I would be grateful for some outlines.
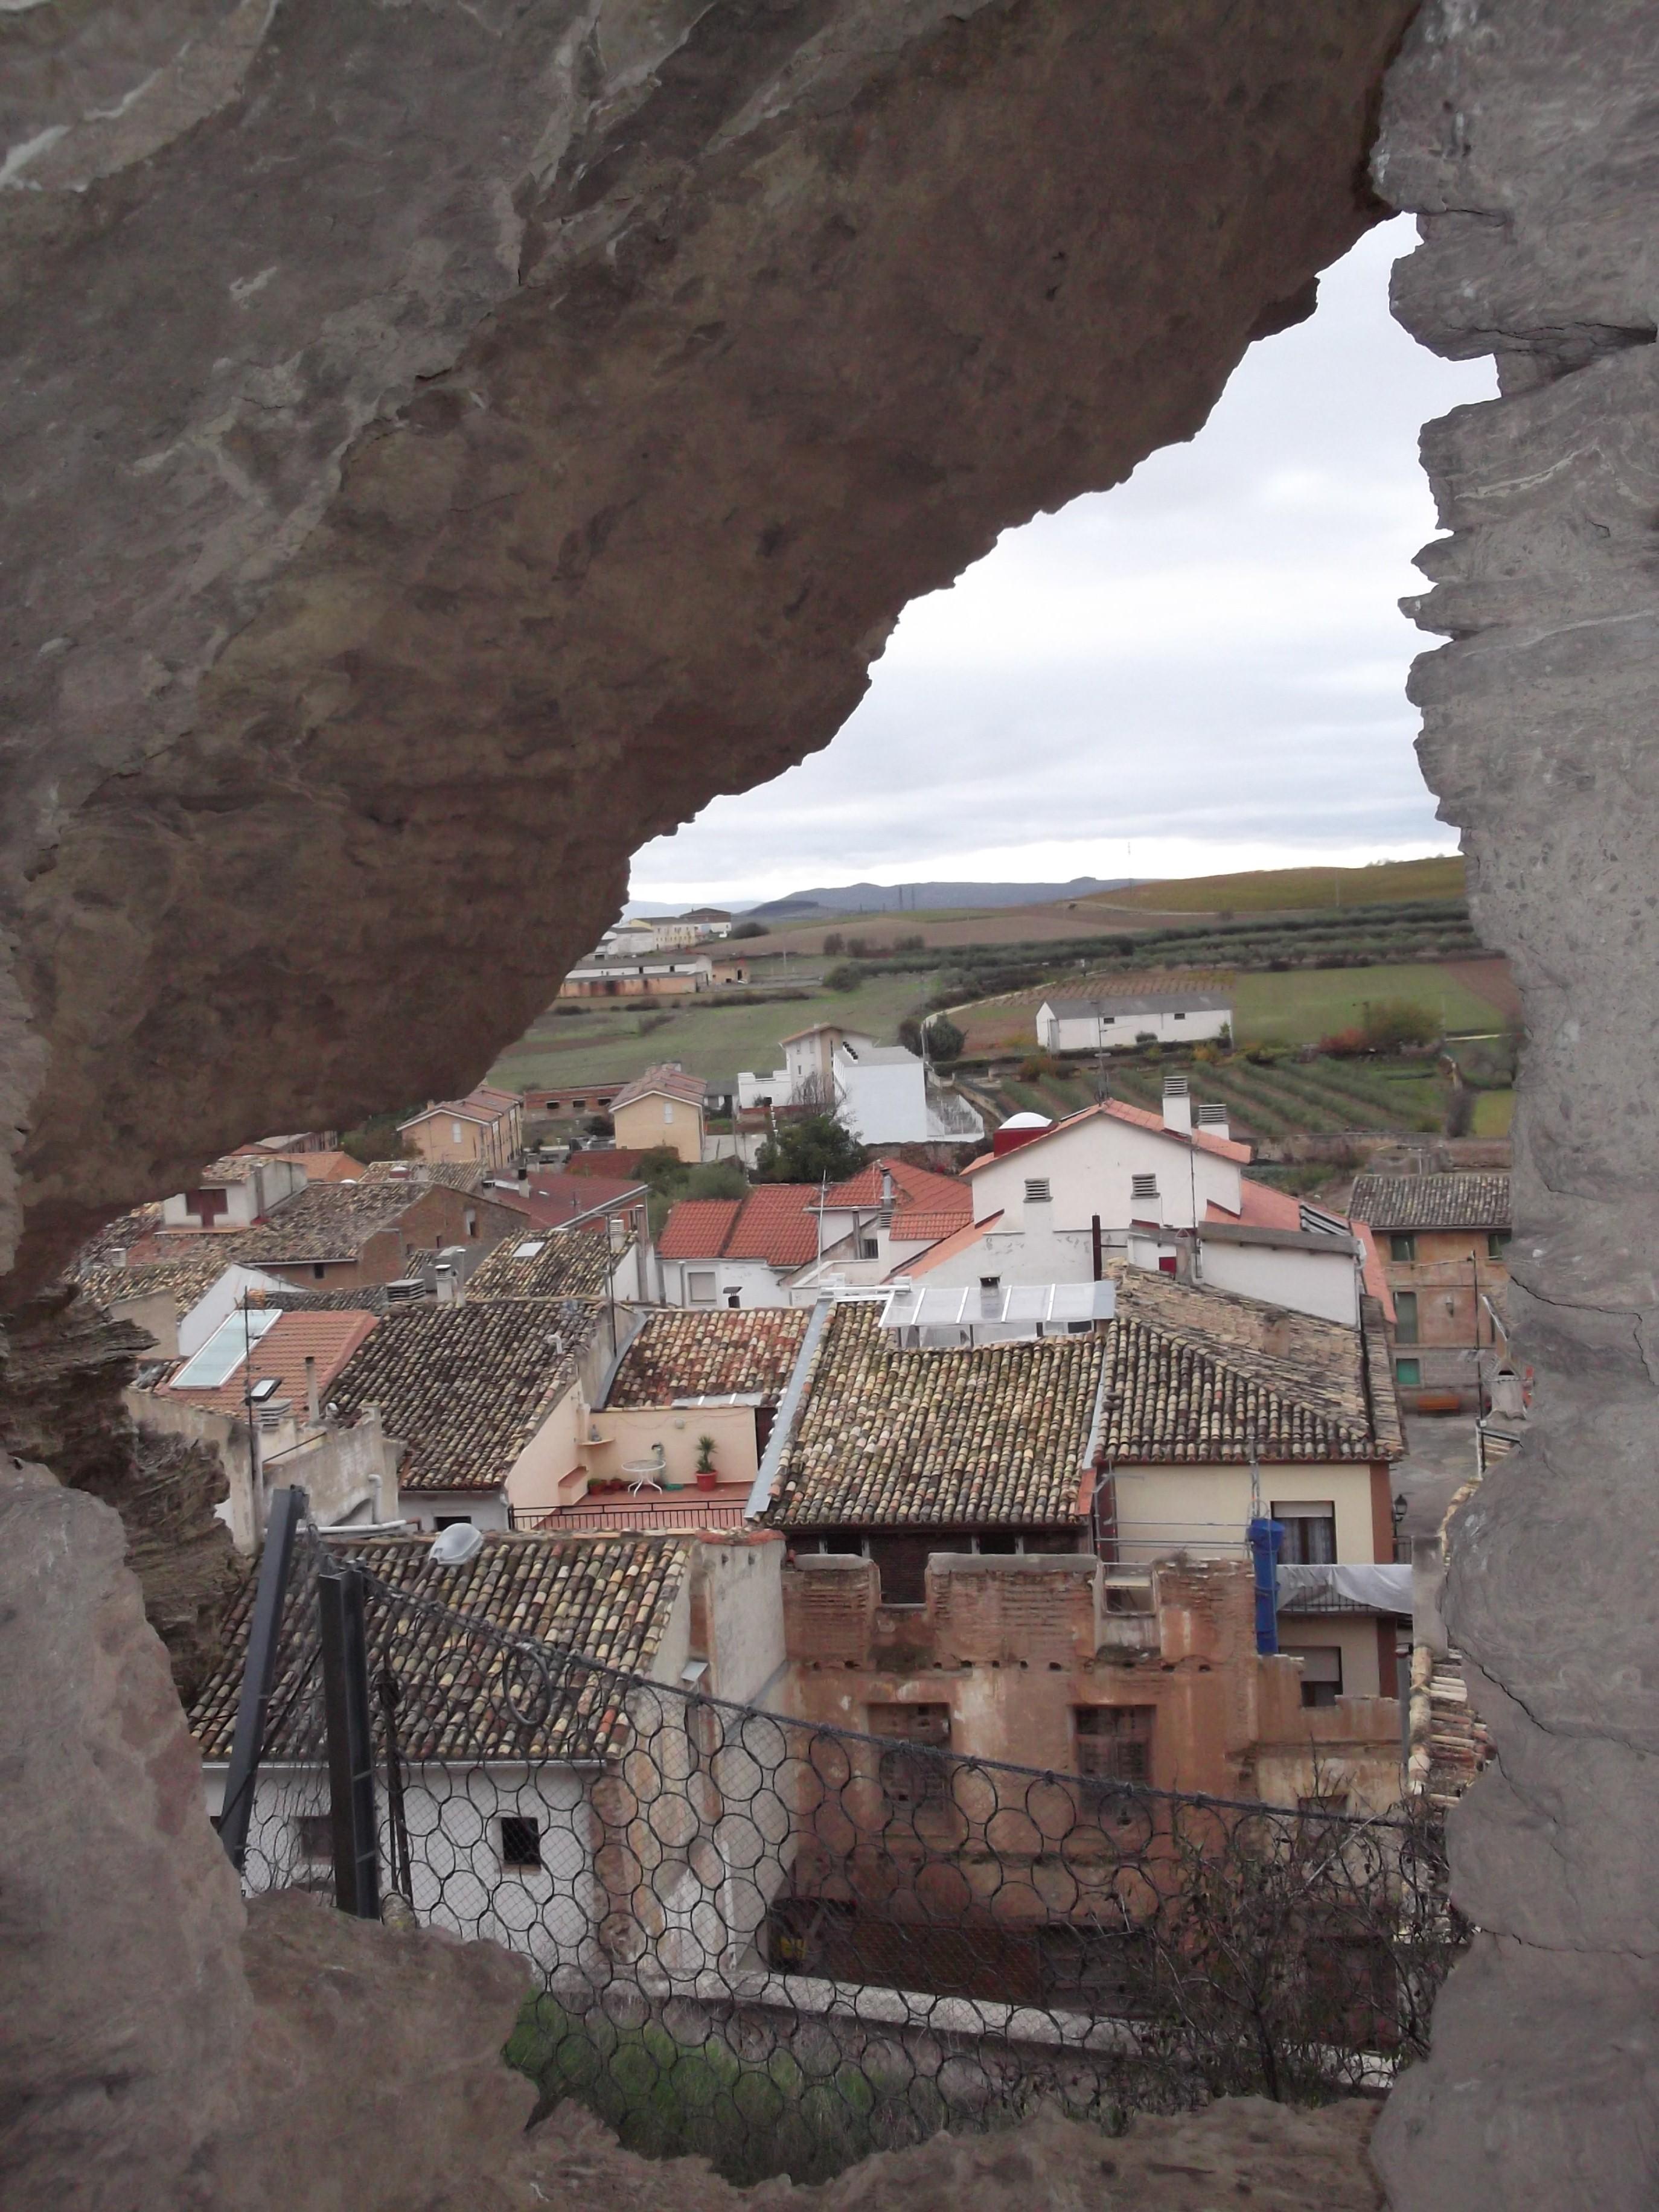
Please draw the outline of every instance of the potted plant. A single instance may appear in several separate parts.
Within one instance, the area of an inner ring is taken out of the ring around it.
[[[713,1436],[705,1434],[697,1439],[698,1453],[695,1468],[696,1486],[700,1491],[713,1491],[717,1486],[719,1479],[714,1462],[715,1440]]]

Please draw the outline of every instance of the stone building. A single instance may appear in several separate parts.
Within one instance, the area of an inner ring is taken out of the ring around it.
[[[1506,1173],[1450,1172],[1413,1175],[1362,1175],[1355,1182],[1349,1207],[1356,1218],[1369,1224],[1382,1259],[1395,1304],[1394,1369],[1396,1386],[1408,1405],[1443,1403],[1453,1395],[1461,1408],[1480,1412],[1490,1403],[1492,1375],[1507,1359],[1508,1255],[1511,1231],[1510,1179]]]

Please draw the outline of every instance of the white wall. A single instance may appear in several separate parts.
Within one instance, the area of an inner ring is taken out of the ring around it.
[[[1342,1249],[1329,1253],[1203,1239],[1200,1245],[1196,1276],[1201,1285],[1275,1304],[1297,1311],[1357,1328],[1359,1319],[1359,1279],[1353,1255]]]
[[[1105,1018],[1056,1015],[1046,1001],[1036,1012],[1036,1041],[1049,1051],[1078,1052],[1132,1048],[1150,1036],[1159,1042],[1189,1043],[1214,1039],[1232,1028],[1232,1009],[1123,1014]]]
[[[663,1304],[672,1306],[725,1307],[730,1292],[736,1290],[743,1309],[782,1307],[792,1303],[781,1275],[763,1261],[714,1260],[661,1261]],[[690,1290],[690,1278],[715,1277],[715,1293],[712,1299],[702,1295],[694,1299]]]
[[[1240,1210],[1240,1165],[1161,1133],[1101,1114],[1036,1142],[1023,1146],[973,1171],[970,1177],[975,1219],[1002,1211],[1005,1230],[1024,1226],[1027,1178],[1047,1179],[1052,1189],[1052,1219],[1057,1231],[1086,1231],[1097,1214],[1104,1230],[1124,1230],[1133,1219],[1155,1219],[1168,1225],[1191,1226],[1211,1201],[1235,1214]],[[1158,1176],[1158,1201],[1133,1199],[1131,1177],[1147,1172]]]
[[[862,1062],[839,1052],[835,1060],[835,1074],[842,1105],[841,1118],[856,1140],[866,1146],[927,1141],[928,1127],[924,1066],[913,1055],[903,1061]]]
[[[465,1518],[483,1531],[505,1532],[508,1526],[505,1495],[501,1489],[448,1492],[404,1488],[398,1492],[398,1516],[420,1529],[432,1530],[439,1518]]]

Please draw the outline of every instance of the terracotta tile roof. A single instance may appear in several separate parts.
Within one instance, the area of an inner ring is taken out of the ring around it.
[[[1202,1151],[1247,1165],[1252,1158],[1251,1146],[1237,1140],[1222,1138],[1200,1126],[1194,1128],[1190,1138],[1166,1128],[1159,1113],[1135,1107],[1118,1099],[1106,1099],[1055,1121],[1050,1127],[1034,1135],[1020,1149],[1023,1153],[1092,1118],[1103,1115],[1148,1130],[1184,1146],[1189,1143]],[[962,1173],[970,1176],[982,1170],[1001,1155],[983,1154],[967,1164]]]
[[[397,1124],[400,1130],[415,1127],[428,1119],[447,1115],[492,1126],[508,1117],[514,1109],[522,1106],[520,1096],[480,1085],[460,1099],[430,1102],[421,1112]]]
[[[888,1280],[925,1274],[944,1261],[971,1249],[1004,1218],[1001,1210],[982,1219],[955,1226],[925,1251],[896,1264],[889,1273]]]
[[[516,1721],[502,1691],[501,1649],[486,1638],[470,1636],[456,1615],[483,1622],[501,1635],[536,1638],[629,1673],[650,1673],[685,1584],[695,1539],[674,1535],[486,1535],[476,1558],[459,1569],[429,1565],[430,1536],[330,1538],[333,1556],[362,1563],[370,1576],[365,1610],[370,1650],[390,1662],[399,1684],[399,1749],[412,1761],[608,1756],[627,1739],[614,1680],[576,1672],[576,1695],[552,1700],[547,1714],[527,1729]],[[313,1580],[298,1559],[284,1613],[265,1753],[272,1760],[319,1757],[322,1733]],[[189,1716],[204,1759],[221,1763],[229,1757],[257,1577],[250,1566],[223,1619],[222,1656]],[[377,1585],[443,1608],[436,1613],[401,1607]],[[516,1696],[526,1696],[521,1668]]]
[[[611,1115],[645,1097],[659,1095],[703,1107],[706,1095],[705,1079],[665,1066],[655,1066],[627,1084],[614,1097],[611,1108]]]
[[[606,1399],[606,1407],[664,1407],[680,1396],[757,1392],[774,1403],[782,1396],[811,1319],[808,1308],[749,1310],[673,1310],[652,1314],[627,1351]]]
[[[176,1316],[181,1317],[193,1308],[220,1278],[229,1263],[222,1253],[210,1253],[173,1261],[161,1261],[123,1267],[100,1266],[85,1268],[78,1279],[83,1293],[104,1305],[166,1292],[172,1296]]]
[[[1382,1232],[1439,1229],[1509,1231],[1511,1227],[1511,1185],[1508,1174],[1459,1172],[1410,1176],[1362,1175],[1355,1180],[1349,1210]]]
[[[578,1215],[602,1208],[621,1210],[645,1205],[648,1194],[645,1185],[626,1180],[538,1170],[525,1183],[491,1184],[488,1195],[524,1214],[529,1222],[544,1228],[560,1227]]]
[[[683,1200],[672,1208],[658,1241],[658,1253],[662,1259],[676,1261],[720,1257],[724,1253],[726,1242],[742,1209],[742,1200]]]
[[[270,1396],[289,1401],[302,1414],[306,1406],[306,1358],[316,1359],[319,1392],[325,1391],[378,1324],[374,1316],[362,1310],[283,1310],[278,1320],[252,1345],[251,1354],[220,1386],[179,1389],[176,1377],[188,1364],[174,1370],[173,1379],[158,1385],[156,1395],[233,1419],[244,1413],[248,1387],[272,1380],[279,1386]]]
[[[353,1261],[371,1237],[394,1225],[422,1192],[419,1184],[361,1182],[356,1183],[317,1182],[305,1185],[275,1206],[264,1224],[234,1239],[235,1256],[254,1265]]]
[[[597,1322],[598,1304],[552,1299],[469,1301],[462,1304],[412,1307],[389,1312],[338,1378],[331,1395],[348,1411],[378,1403],[385,1432],[406,1446],[398,1476],[401,1487],[421,1490],[494,1490],[504,1482],[517,1458],[575,1379],[577,1352]]]
[[[356,1167],[356,1179],[364,1185],[390,1183],[416,1188],[438,1182],[471,1194],[481,1190],[488,1170],[483,1162],[431,1162],[422,1160],[397,1161],[381,1160]]]
[[[1104,1338],[1051,1338],[957,1350],[898,1351],[870,1302],[839,1304],[828,1318],[765,1520],[784,1528],[836,1527],[906,1528],[1063,1524],[1078,1519],[1107,1349]]]
[[[1248,1463],[1252,1455],[1273,1463],[1364,1461],[1398,1457],[1403,1449],[1380,1315],[1372,1301],[1363,1300],[1364,1325],[1358,1330],[1210,1288],[1197,1289],[1150,1270],[1114,1267],[1119,1310],[1106,1331],[1109,1349],[1105,1445],[1115,1459],[1134,1463]]]
[[[931,1243],[960,1227],[973,1218],[971,1188],[957,1176],[925,1169],[896,1157],[874,1160],[854,1177],[830,1188],[822,1200],[823,1211],[874,1208],[882,1204],[884,1171],[890,1177],[894,1191],[890,1234],[900,1241]]]
[[[686,1200],[672,1209],[657,1247],[663,1259],[692,1261],[707,1259],[759,1260],[781,1270],[804,1266],[817,1257],[819,1226],[816,1212],[819,1187],[812,1184],[759,1184],[742,1200]]]
[[[149,1237],[160,1224],[162,1209],[161,1201],[147,1201],[110,1221],[82,1247],[71,1265],[74,1273],[83,1274],[90,1269],[108,1264],[112,1253],[130,1253],[133,1247]]]
[[[522,1234],[509,1236],[484,1260],[465,1283],[465,1297],[469,1303],[503,1299],[548,1299],[602,1297],[617,1262],[611,1259],[605,1224],[593,1228],[544,1231],[526,1220]],[[623,1250],[632,1248],[631,1234]]]

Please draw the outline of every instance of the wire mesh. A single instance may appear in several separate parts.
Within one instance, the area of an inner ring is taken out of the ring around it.
[[[1443,1838],[1431,1814],[1352,1818],[1314,1796],[1295,1808],[1158,1791],[1135,1782],[1044,1772],[909,1741],[831,1729],[620,1671],[391,1586],[364,1569],[382,1888],[393,1915],[509,1947],[532,1963],[536,1982],[507,2053],[541,2085],[542,2109],[575,2096],[647,2154],[703,2154],[731,2180],[826,2179],[871,2150],[1016,2120],[1044,2102],[1114,2129],[1135,2110],[1170,2110],[1233,2092],[1304,2100],[1386,2085],[1426,2047],[1431,2002],[1466,1933],[1447,1905]],[[326,1550],[314,1535],[300,1548],[244,1874],[250,1891],[297,1884],[332,1897],[327,1771],[313,1583]]]

